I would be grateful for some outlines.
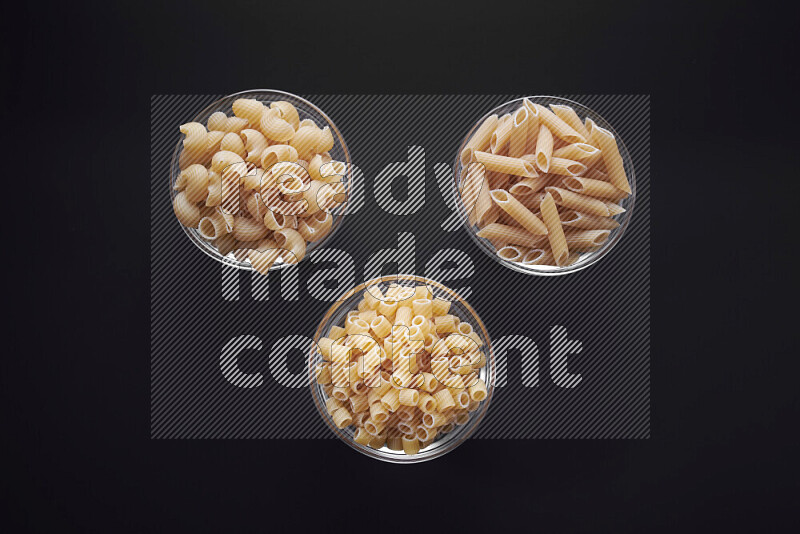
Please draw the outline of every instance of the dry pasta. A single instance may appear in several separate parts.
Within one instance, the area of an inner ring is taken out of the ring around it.
[[[211,114],[205,125],[195,122],[183,124],[179,129],[184,136],[179,161],[180,172],[175,179],[173,209],[181,225],[197,229],[199,236],[216,246],[221,255],[233,254],[239,260],[247,259],[257,271],[264,273],[278,263],[295,263],[302,260],[310,243],[319,242],[331,232],[334,220],[333,210],[346,200],[347,169],[344,162],[333,160],[329,152],[336,143],[329,126],[322,128],[309,119],[301,121],[297,109],[288,101],[265,103],[255,99],[240,98],[233,102],[231,117],[220,111]]]
[[[583,118],[570,106],[553,104],[547,107],[525,99],[516,109],[501,117],[493,115],[484,120],[464,146],[460,155],[461,166],[458,190],[468,223],[478,236],[491,244],[500,259],[530,266],[566,266],[578,262],[583,254],[595,252],[609,242],[620,225],[617,216],[625,212],[625,201],[632,193],[617,140],[609,130],[601,127],[588,117]]]
[[[330,333],[318,341],[319,360],[314,367],[313,379],[324,389],[331,385],[324,399],[326,411],[337,428],[353,427],[353,440],[360,445],[402,451],[410,455],[416,454],[469,419],[469,413],[475,411],[488,396],[487,385],[481,377],[487,363],[482,339],[470,324],[451,313],[450,301],[435,297],[427,286],[391,284],[384,290],[376,286],[368,287],[357,305],[343,318],[344,326],[331,326]],[[428,345],[420,344],[426,336],[436,336],[436,341]]]

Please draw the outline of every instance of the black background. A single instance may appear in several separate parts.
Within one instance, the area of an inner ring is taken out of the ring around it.
[[[607,2],[446,4],[405,2],[396,4],[229,1],[160,4],[92,2],[30,4],[6,14],[4,37],[6,169],[12,211],[5,224],[10,345],[3,357],[2,385],[6,471],[3,477],[8,532],[117,532],[384,529],[517,527],[527,531],[711,531],[793,530],[798,527],[797,434],[796,236],[796,106],[792,100],[798,80],[792,35],[796,16],[766,2],[684,3]],[[153,93],[228,93],[268,85],[296,93],[647,93],[652,95],[652,438],[645,441],[476,441],[435,462],[400,468],[360,457],[341,444],[316,441],[153,441],[149,440],[148,161],[149,99]]]

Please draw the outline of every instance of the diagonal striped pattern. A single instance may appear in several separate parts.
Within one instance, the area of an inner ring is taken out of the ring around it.
[[[500,267],[476,247],[460,224],[455,224],[446,199],[447,171],[464,136],[481,114],[520,95],[404,95],[400,96],[310,95],[305,97],[323,109],[342,131],[355,163],[364,174],[363,206],[347,216],[342,227],[326,246],[294,269],[285,269],[263,277],[221,266],[195,247],[186,237],[171,211],[168,187],[169,160],[180,137],[177,127],[220,96],[208,95],[158,95],[151,99],[151,436],[155,438],[331,438],[303,384],[305,356],[302,348],[330,303],[324,300],[341,292],[340,287],[363,281],[368,260],[378,251],[413,244],[415,272],[424,274],[435,267],[442,282],[465,292],[487,326],[498,348],[498,374],[505,377],[505,385],[496,389],[492,404],[475,438],[645,438],[649,436],[650,249],[649,96],[563,95],[593,108],[617,129],[631,154],[637,173],[637,202],[632,222],[620,244],[596,265],[569,276],[541,279]],[[398,183],[376,195],[372,182],[388,164],[408,162],[410,151],[425,161],[425,189],[409,191]],[[559,340],[580,340],[582,350],[567,357],[555,384],[550,363],[553,332]],[[308,288],[319,269],[329,269],[344,256],[353,262],[336,274],[332,290],[315,282]],[[378,206],[407,198],[417,196],[425,204],[413,213],[387,213]],[[581,380],[571,389],[568,377],[578,375]],[[230,372],[242,373],[233,385]],[[230,354],[235,354],[237,365],[231,369]]]

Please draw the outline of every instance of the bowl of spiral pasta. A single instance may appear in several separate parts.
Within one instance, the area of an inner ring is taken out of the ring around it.
[[[181,137],[174,150],[170,171],[170,192],[174,212],[185,233],[201,250],[222,263],[263,273],[300,262],[304,257],[331,237],[342,222],[351,188],[350,156],[343,137],[329,117],[312,103],[298,96],[275,90],[252,90],[226,96],[205,108],[193,120],[178,126]]]
[[[393,463],[414,463],[434,459],[454,450],[476,430],[487,410],[494,389],[495,363],[489,334],[474,309],[454,291],[430,279],[409,275],[377,277],[348,291],[325,314],[315,335],[309,358],[309,378],[312,396],[318,411],[330,429],[349,446],[370,457]]]
[[[636,195],[635,175],[631,157],[622,140],[607,121],[586,106],[563,98],[547,96],[532,96],[508,102],[488,112],[475,123],[460,145],[455,161],[454,185],[459,212],[471,236],[481,249],[503,265],[518,271],[538,275],[559,275],[576,272],[598,262],[620,241],[631,219]]]

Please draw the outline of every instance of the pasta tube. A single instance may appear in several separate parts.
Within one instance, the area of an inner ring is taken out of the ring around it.
[[[614,199],[624,198],[627,194],[608,182],[582,177],[568,177],[563,179],[563,184],[570,190],[574,192],[597,198]]]
[[[528,140],[529,114],[528,108],[522,106],[513,114],[512,125],[509,140],[509,148],[508,153],[509,157],[518,158],[522,156],[526,153]]]
[[[603,245],[608,239],[610,234],[610,230],[578,230],[565,233],[567,244],[571,252],[582,252],[595,250]]]
[[[605,164],[608,174],[610,182],[619,189],[629,194],[632,192],[627,176],[624,169],[624,164],[614,137],[610,132],[596,125],[592,120],[587,118],[586,125],[595,146],[599,147],[602,152],[602,158]]]
[[[513,120],[509,113],[500,118],[498,125],[490,140],[490,151],[494,154],[501,154],[503,151],[510,138],[511,132],[513,125]]]
[[[497,115],[492,115],[486,118],[465,146],[461,153],[460,158],[462,165],[466,165],[473,160],[473,155],[475,151],[483,151],[489,147],[492,136],[497,126],[499,120]]]
[[[528,265],[552,265],[554,260],[552,254],[549,249],[537,248],[532,248],[522,257],[521,263]]]
[[[477,232],[477,236],[490,240],[495,240],[525,247],[535,247],[547,241],[545,236],[539,235],[535,235],[522,228],[514,227],[498,223],[491,223]]]
[[[620,223],[609,217],[601,217],[578,212],[573,210],[567,210],[560,214],[562,225],[569,228],[592,230],[613,230],[620,226]]]
[[[504,190],[495,190],[490,193],[493,200],[498,206],[512,217],[524,228],[532,234],[537,235],[547,234],[548,230],[544,223],[514,197]]]
[[[611,215],[609,208],[603,201],[561,188],[555,187],[548,187],[544,190],[551,195],[556,203],[567,208],[569,208],[579,212],[602,217],[607,217]]]
[[[587,169],[587,166],[580,162],[556,157],[551,157],[549,171],[552,174],[571,176],[579,176],[585,173]]]
[[[586,143],[575,143],[558,149],[553,152],[553,156],[566,159],[580,161],[586,163],[591,163],[597,160],[601,155],[601,150],[593,146]]]
[[[324,394],[325,411],[336,428],[353,427],[353,441],[361,446],[384,447],[415,455],[456,423],[466,424],[471,413],[479,409],[481,403],[470,396],[474,390],[480,398],[481,367],[486,365],[482,339],[470,324],[449,313],[450,301],[436,298],[428,287],[393,284],[384,290],[373,285],[363,292],[363,296],[343,318],[344,326],[332,326],[327,336],[318,340],[312,376]],[[387,313],[393,315],[403,323],[393,325]],[[432,333],[435,328],[441,337]],[[391,306],[381,306],[388,301]]]
[[[538,175],[530,162],[520,158],[513,158],[481,151],[477,151],[473,154],[476,161],[484,165],[487,170],[512,175],[526,177],[537,177]]]
[[[541,171],[547,173],[550,167],[551,158],[553,157],[553,139],[552,134],[545,124],[541,124],[537,140],[535,158],[536,164]]]
[[[590,140],[590,135],[575,111],[571,107],[564,105],[551,104],[550,107],[554,114],[587,140]]]
[[[503,259],[508,261],[517,262],[521,261],[525,254],[529,251],[523,247],[516,246],[512,245],[507,245],[497,250],[497,255]]]
[[[469,222],[481,226],[493,222],[497,219],[498,213],[497,208],[493,203],[490,196],[490,189],[484,166],[478,163],[471,163],[468,168],[462,189],[462,201],[468,214]]]
[[[528,111],[528,138],[525,153],[530,154],[535,153],[536,144],[538,140],[538,133],[540,129],[541,122],[539,118],[539,113],[530,100],[526,98],[523,101],[522,107]]]
[[[538,113],[541,123],[545,125],[555,137],[562,139],[569,144],[576,143],[584,143],[588,140],[577,132],[564,121],[557,116],[549,109],[538,104],[533,104]]]
[[[555,202],[552,195],[548,191],[541,203],[542,217],[548,230],[548,238],[556,265],[562,266],[567,264],[569,253],[568,247]]]
[[[549,178],[545,176],[534,178],[526,178],[512,185],[508,190],[514,196],[518,197],[530,195],[535,193],[543,188],[551,182]]]

